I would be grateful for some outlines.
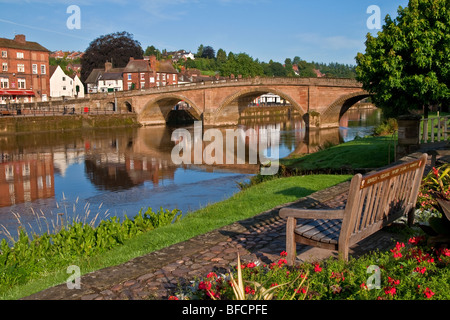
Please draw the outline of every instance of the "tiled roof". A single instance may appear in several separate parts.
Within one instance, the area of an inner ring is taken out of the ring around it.
[[[178,73],[178,72],[173,66],[171,61],[158,61],[157,60],[156,65],[157,72],[170,73]]]
[[[129,61],[123,72],[126,73],[146,72],[150,72],[151,71],[150,64],[148,60],[131,60],[133,61]]]
[[[21,43],[17,41],[9,39],[4,38],[0,38],[0,48],[6,48],[19,49],[26,50],[39,51],[50,52],[50,51],[41,45],[35,42],[26,41],[25,43]]]

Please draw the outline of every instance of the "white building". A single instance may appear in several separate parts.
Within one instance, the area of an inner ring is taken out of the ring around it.
[[[51,65],[50,72],[50,97],[53,98],[69,97],[72,98],[73,96],[73,79],[66,75],[60,66],[55,67]]]
[[[76,97],[83,98],[84,96],[84,87],[80,79],[76,76],[73,78],[64,73],[64,72],[60,66],[54,67],[53,65],[50,69],[50,94],[51,98],[64,98],[62,97],[72,98]]]
[[[79,98],[84,98],[85,96],[85,91],[84,86],[79,77],[77,76],[79,75],[75,75],[73,79],[73,96]]]

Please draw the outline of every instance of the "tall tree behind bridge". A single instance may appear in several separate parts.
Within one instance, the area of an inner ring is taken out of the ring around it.
[[[91,42],[84,55],[81,61],[82,67],[81,76],[83,83],[87,78],[94,68],[104,68],[105,63],[106,61],[113,62],[113,67],[118,68],[125,67],[129,61],[130,56],[136,59],[143,59],[143,50],[139,42],[133,39],[133,35],[125,31],[123,32],[119,32],[106,35],[100,37]]]
[[[395,117],[399,115],[406,114],[413,110],[420,110],[424,107],[426,116],[428,111],[428,106],[440,104],[445,105],[450,99],[450,2],[446,0],[410,0],[406,8],[398,7],[398,17],[393,21],[389,15],[385,17],[385,25],[375,38],[369,33],[367,37],[365,54],[359,53],[356,58],[357,62],[357,79],[363,83],[363,88],[373,94],[372,101],[382,108],[386,117]]]

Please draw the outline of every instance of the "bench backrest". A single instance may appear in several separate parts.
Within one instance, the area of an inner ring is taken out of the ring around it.
[[[427,159],[427,154],[423,154],[420,159],[402,164],[365,176],[358,174],[354,176],[351,183],[340,236],[339,241],[351,245],[386,226],[407,213],[415,207]]]

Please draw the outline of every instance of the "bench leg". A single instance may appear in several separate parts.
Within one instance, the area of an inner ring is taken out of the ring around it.
[[[287,258],[287,262],[289,266],[293,266],[295,264],[296,254],[295,230],[296,225],[298,220],[292,217],[288,217],[287,221],[286,230],[286,246]]]

